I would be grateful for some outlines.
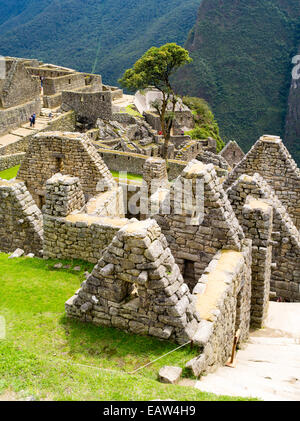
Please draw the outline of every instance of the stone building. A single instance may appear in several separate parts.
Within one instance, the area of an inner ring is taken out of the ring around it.
[[[116,111],[115,102],[127,101],[121,90],[103,85],[100,76],[80,74],[72,70],[25,60],[10,62],[12,81],[19,74],[34,86],[44,77],[44,101],[65,110],[60,120],[54,121],[49,130],[30,136],[23,150],[16,149],[17,153],[0,156],[0,169],[21,162],[17,178],[8,182],[0,179],[0,251],[10,252],[18,248],[45,258],[64,259],[81,259],[95,264],[93,271],[66,303],[66,316],[100,326],[108,326],[183,344],[193,342],[200,354],[186,365],[197,376],[213,371],[231,356],[233,344],[247,341],[250,327],[261,328],[267,315],[270,292],[287,301],[300,301],[300,172],[281,140],[273,136],[263,136],[238,163],[241,152],[235,144],[229,144],[222,155],[215,154],[215,140],[193,141],[175,137],[169,152],[173,158],[166,162],[158,157],[163,140],[143,118]],[[117,183],[109,170],[124,170],[143,175],[143,180],[134,185]],[[129,208],[134,197],[139,213],[135,215]],[[13,96],[8,89],[7,106],[13,104]],[[26,89],[21,100],[30,100]],[[39,92],[32,89],[33,98]],[[95,126],[85,130],[85,124]]]
[[[28,121],[29,118],[34,112],[38,114],[41,110],[40,91],[40,83],[39,79],[32,77],[27,68],[29,64],[35,63],[35,61],[30,61],[23,59],[9,58],[8,56],[5,60],[5,78],[0,80],[0,135],[8,132],[10,129],[15,128]]]
[[[78,177],[81,183],[84,193],[87,198],[91,198],[97,194],[97,187],[99,182],[103,180],[103,186],[105,190],[111,189],[115,184],[112,176],[89,139],[86,134],[75,133],[45,132],[35,136],[32,140],[19,170],[18,175],[20,179],[24,180],[30,192],[37,203],[44,204],[46,181],[51,178],[54,174],[58,173],[70,175]]]

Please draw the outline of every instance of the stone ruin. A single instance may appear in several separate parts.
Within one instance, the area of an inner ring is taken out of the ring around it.
[[[67,316],[86,322],[122,329],[132,333],[149,335],[183,344],[192,341],[199,349],[199,356],[188,363],[187,367],[197,376],[213,370],[229,358],[236,333],[239,330],[239,344],[247,340],[250,327],[261,328],[267,314],[270,291],[287,300],[300,302],[299,231],[272,187],[271,173],[285,157],[287,168],[294,168],[293,162],[279,138],[262,137],[253,148],[268,156],[269,167],[264,178],[265,167],[259,165],[264,159],[249,152],[224,181],[219,177],[214,165],[192,160],[172,183],[168,181],[165,161],[159,158],[149,158],[144,165],[144,187],[156,182],[151,191],[140,189],[141,201],[149,201],[148,212],[141,213],[140,220],[125,217],[123,189],[118,186],[87,135],[78,133],[44,132],[34,137],[25,156],[16,180],[0,183],[1,204],[0,209],[0,249],[9,252],[18,247],[46,258],[67,259],[80,259],[94,263],[95,267],[82,286],[66,304]],[[291,180],[297,179],[299,171],[295,168],[293,174],[290,170],[286,183],[292,198],[296,193],[297,183],[291,190]],[[178,195],[180,185],[191,184],[188,202]],[[201,207],[196,201],[196,184],[201,186],[204,200]],[[291,213],[297,223],[296,211],[289,202]],[[270,147],[273,151],[274,159],[270,160]],[[239,175],[239,164],[245,173]],[[252,164],[247,167],[248,158]]]
[[[80,259],[96,265],[77,292],[66,303],[66,316],[101,326],[108,326],[181,344],[193,342],[200,354],[186,365],[196,377],[212,371],[228,361],[238,331],[238,345],[247,341],[250,327],[262,328],[267,314],[270,295],[289,301],[300,302],[300,197],[300,172],[281,140],[274,136],[263,136],[241,160],[236,162],[242,154],[234,143],[219,155],[214,152],[214,139],[207,139],[204,147],[187,142],[182,149],[182,160],[169,160],[169,172],[162,158],[121,151],[116,158],[111,149],[98,148],[94,130],[105,133],[111,123],[132,136],[148,136],[159,145],[159,139],[148,123],[137,123],[135,118],[114,109],[112,96],[121,101],[121,92],[105,87],[99,78],[76,73],[72,70],[21,61],[19,65],[34,79],[44,75],[44,88],[48,89],[47,101],[60,104],[76,114],[73,131],[63,130],[64,119],[59,122],[59,130],[47,130],[34,135],[20,158],[22,162],[16,179],[9,181],[0,180],[0,251],[13,252],[17,247],[47,259]],[[135,215],[127,210],[131,200],[130,183],[118,184],[109,170],[114,169],[136,171],[143,174],[143,182],[137,182],[137,204],[141,211]],[[84,105],[92,96],[98,101],[112,104],[109,120],[97,129],[82,129],[89,116],[99,123],[99,115]],[[75,132],[78,122],[82,132]],[[71,85],[71,90],[66,91],[65,84]]]

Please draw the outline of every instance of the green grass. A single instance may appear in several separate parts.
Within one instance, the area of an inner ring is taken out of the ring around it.
[[[20,165],[19,165],[3,171],[0,171],[0,178],[4,179],[9,180],[16,177],[17,173],[19,169]],[[135,174],[131,173],[127,173],[127,179],[129,180],[138,181],[142,181],[143,177],[140,175]],[[115,171],[111,171],[113,177],[118,178],[119,178],[119,172]]]
[[[127,179],[129,180],[138,181],[142,181],[143,179],[144,178],[140,175],[135,174],[131,173],[127,173]],[[120,173],[117,171],[111,171],[111,172],[113,176],[113,177],[118,178],[119,178]]]
[[[135,109],[134,105],[128,105],[124,110],[126,111],[121,111],[121,113],[126,113],[131,115],[135,117],[138,117],[143,118],[143,116]]]
[[[177,365],[184,367],[185,363],[196,355],[196,351],[186,347],[168,356],[134,375],[126,374],[176,348],[174,344],[148,337],[137,336],[113,329],[85,324],[67,319],[64,313],[64,303],[79,287],[84,278],[83,271],[93,269],[91,264],[76,261],[72,262],[72,266],[81,265],[82,273],[75,272],[71,269],[54,270],[55,261],[24,258],[9,260],[8,255],[1,253],[0,258],[0,315],[5,317],[7,328],[6,340],[0,340],[0,395],[5,391],[12,391],[18,394],[33,395],[38,399],[65,400],[144,400],[163,399],[186,400],[240,400],[235,398],[219,397],[188,387],[165,385],[157,382],[157,373],[163,365]]]
[[[0,171],[0,178],[8,180],[15,178],[20,167],[20,165],[18,165],[3,171]]]

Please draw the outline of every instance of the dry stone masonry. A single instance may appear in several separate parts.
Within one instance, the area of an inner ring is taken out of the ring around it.
[[[45,196],[45,184],[48,179],[58,172],[67,175],[77,176],[80,180],[84,192],[87,198],[92,198],[97,192],[98,184],[101,180],[101,188],[104,190],[109,190],[115,187],[115,183],[111,174],[108,169],[91,143],[87,135],[76,133],[50,132],[45,132],[34,136],[18,173],[18,177],[26,182],[33,197],[38,201],[40,196]]]
[[[171,339],[183,344],[192,339],[197,329],[199,318],[193,307],[192,295],[184,281],[178,267],[175,263],[167,242],[156,222],[152,220],[141,222],[134,222],[127,225],[118,232],[89,277],[77,294],[66,303],[67,316],[73,317],[96,324],[121,328],[137,334],[147,334],[164,339]]]
[[[103,85],[101,76],[79,73],[74,70],[30,60],[6,58],[7,78],[0,81],[0,136],[9,132],[10,141],[0,140],[0,170],[22,163],[16,180],[0,180],[0,250],[18,256],[29,253],[48,259],[81,259],[96,265],[77,292],[66,303],[66,316],[82,321],[183,344],[193,342],[200,354],[186,365],[195,376],[211,372],[230,358],[234,341],[240,344],[248,340],[250,324],[255,328],[261,328],[267,315],[270,292],[285,301],[300,301],[300,171],[279,137],[265,135],[260,138],[245,157],[236,142],[230,142],[220,154],[216,154],[216,139],[191,140],[188,136],[182,136],[182,131],[193,124],[192,113],[184,108],[176,110],[176,121],[168,152],[168,165],[160,157],[163,146],[156,114],[141,103],[143,97],[126,95],[119,88]],[[20,126],[34,111],[39,115],[41,104],[49,110],[41,110],[44,116],[53,111],[56,116],[36,130],[22,127],[14,134],[9,130]],[[117,183],[109,170],[134,172],[143,176],[143,181]],[[141,213],[134,216],[127,208],[136,191]],[[141,114],[132,115],[135,101]],[[40,78],[44,78],[42,90]]]
[[[230,357],[232,352],[233,339],[238,331],[240,331],[239,342],[241,343],[248,339],[249,329],[251,298],[251,242],[245,241],[240,252],[224,249],[216,254],[195,287],[193,293],[195,300],[195,306],[200,316],[201,320],[193,342],[200,347],[201,352],[200,356],[195,358],[187,363],[187,367],[196,376],[214,371],[217,367],[226,363]]]
[[[300,228],[300,171],[280,138],[273,136],[262,136],[255,144],[245,157],[241,161],[228,176],[225,182],[225,188],[230,187],[242,174],[252,175],[258,173],[266,180],[286,209],[298,229]]]
[[[43,228],[41,211],[39,210],[24,183],[18,180],[12,182],[8,182],[0,179],[0,250],[4,252],[11,252],[18,248],[22,249],[27,253],[32,252],[37,255],[40,255],[43,247]]]
[[[279,200],[269,185],[257,172],[253,177],[247,175],[243,175],[226,191],[234,211],[243,226],[243,208],[249,194],[256,199],[266,200],[273,205],[273,226],[271,239],[273,251],[272,253],[271,278],[271,290],[276,293],[277,297],[280,297],[288,301],[300,301],[300,281],[300,235],[298,230],[291,219],[286,209]]]

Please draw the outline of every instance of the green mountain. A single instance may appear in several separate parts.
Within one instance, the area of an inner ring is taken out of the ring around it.
[[[88,0],[1,0],[0,5],[0,54],[27,57],[35,57],[46,62],[51,62],[84,71],[101,73],[106,83],[115,84],[126,68],[130,67],[145,51],[153,45],[159,46],[167,42],[176,42],[183,45],[191,28],[195,24],[197,13],[201,0]]]
[[[291,80],[292,57],[300,53],[300,0],[97,0],[0,0],[0,54],[37,58],[83,71],[101,73],[105,82],[114,85],[125,69],[130,67],[152,45],[159,46],[167,42],[174,42],[187,47],[194,61],[177,74],[176,83],[179,91],[185,95],[205,98],[209,103],[220,126],[220,135],[224,140],[235,139],[246,152],[260,135],[266,133],[280,135],[300,165],[300,80]]]
[[[195,61],[180,72],[177,79],[178,89],[184,94],[203,97],[210,103],[220,126],[222,136],[225,140],[234,139],[246,150],[264,133],[279,135],[284,137],[287,109],[293,107],[288,100],[291,82],[292,58],[297,52],[299,43],[300,4],[299,0],[204,0],[200,7],[196,24],[190,32],[185,45]],[[291,135],[288,142],[295,158],[300,162],[299,138]],[[295,118],[287,119],[287,125],[299,125]],[[287,128],[290,134],[296,132]],[[300,126],[297,133],[300,134]]]

